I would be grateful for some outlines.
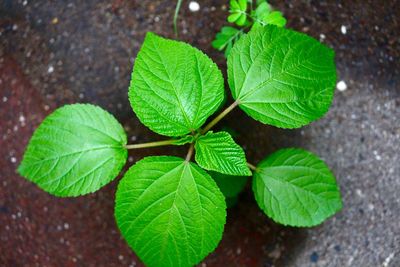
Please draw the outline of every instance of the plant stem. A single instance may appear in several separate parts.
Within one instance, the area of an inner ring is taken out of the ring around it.
[[[153,147],[169,145],[173,145],[176,140],[171,139],[169,140],[159,141],[144,143],[138,144],[134,144],[126,145],[125,148],[128,149],[135,149],[144,148]]]
[[[257,167],[254,165],[248,162],[247,161],[247,165],[251,170],[256,171],[257,171]]]
[[[188,162],[190,161],[193,154],[194,148],[194,144],[192,143],[189,148],[185,161]]]
[[[177,24],[177,20],[178,16],[183,0],[177,0],[177,2],[174,15],[173,22],[174,30],[176,37],[178,37]]]
[[[207,124],[201,132],[203,134],[207,132],[208,131],[223,118],[236,107],[239,103],[236,101],[234,102],[222,112],[209,123]]]

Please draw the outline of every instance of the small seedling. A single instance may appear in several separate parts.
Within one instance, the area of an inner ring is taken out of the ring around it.
[[[129,245],[147,266],[194,266],[216,248],[221,239],[226,219],[227,202],[231,206],[246,183],[246,176],[253,176],[252,186],[256,201],[265,214],[278,223],[293,226],[316,226],[342,208],[340,193],[334,177],[325,163],[312,153],[299,149],[282,149],[272,154],[256,166],[247,162],[244,151],[227,131],[213,132],[212,127],[237,106],[252,118],[263,123],[283,128],[298,128],[323,116],[329,108],[333,98],[336,76],[333,51],[307,35],[274,26],[268,25],[264,27],[255,27],[234,45],[228,56],[228,83],[234,102],[212,120],[207,119],[219,109],[225,98],[223,75],[214,62],[199,50],[185,43],[162,38],[149,32],[136,58],[129,91],[130,103],[139,120],[153,131],[171,139],[140,144],[127,144],[127,137],[122,127],[112,115],[99,107],[87,104],[67,105],[58,109],[46,118],[34,133],[18,169],[19,173],[53,195],[64,197],[78,196],[94,192],[111,181],[119,174],[127,159],[127,150],[166,145],[189,145],[186,158],[167,156],[151,156],[140,160],[127,171],[119,183],[116,194],[115,215],[118,227]],[[192,161],[193,154],[197,164]]]
[[[222,27],[220,32],[216,36],[212,44],[214,48],[220,51],[224,51],[227,58],[235,42],[237,42],[243,34],[247,32],[250,28],[262,27],[266,25],[275,25],[279,27],[284,27],[286,24],[286,20],[280,11],[273,11],[271,7],[266,0],[231,0],[230,3],[229,15],[227,21],[231,23],[236,24],[239,28],[231,26],[226,26]]]

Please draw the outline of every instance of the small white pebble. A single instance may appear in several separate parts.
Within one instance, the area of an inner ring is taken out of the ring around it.
[[[44,108],[47,112],[50,108],[48,105],[45,105]]]
[[[15,157],[11,157],[10,161],[13,163],[16,163],[17,159]]]
[[[200,10],[200,6],[198,2],[195,1],[191,1],[189,4],[189,10],[193,12],[196,12]]]
[[[48,73],[53,73],[54,72],[54,68],[51,64],[48,68]]]
[[[118,258],[121,262],[124,258],[123,255],[119,255]]]
[[[18,29],[18,25],[14,24],[12,28],[13,31],[16,31]]]
[[[347,29],[346,26],[342,25],[341,28],[341,30],[342,34],[346,34],[347,33]]]
[[[28,3],[28,1],[26,0],[24,1],[23,2],[23,6],[26,6]]]
[[[64,227],[65,229],[69,229],[69,224],[68,223],[64,223]]]
[[[382,159],[380,155],[379,156],[378,151],[374,150],[376,151],[373,151],[374,156],[375,154],[375,159],[379,161]]]
[[[19,120],[22,124],[23,123],[25,122],[25,117],[22,115],[20,115]]]
[[[323,35],[321,32],[320,37],[321,42],[322,41],[325,40],[326,37],[324,33]]]
[[[82,93],[80,93],[79,96],[80,99],[83,99],[84,98],[84,94]]]
[[[388,267],[391,261],[395,255],[394,251],[393,253],[392,253],[386,258],[382,264],[383,267]]]
[[[7,102],[8,100],[8,99],[5,95],[2,100],[3,102]]]
[[[338,87],[336,88],[340,91],[345,91],[347,88],[347,84],[342,80],[338,82],[336,87]]]
[[[356,189],[356,194],[360,197],[364,197],[364,195],[362,191],[360,190],[362,189]]]
[[[130,156],[129,155],[128,160],[131,164],[132,163],[134,159],[132,158],[134,157]]]

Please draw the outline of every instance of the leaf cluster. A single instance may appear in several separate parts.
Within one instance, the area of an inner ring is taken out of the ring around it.
[[[129,245],[147,266],[194,266],[216,248],[221,239],[226,219],[226,208],[237,201],[237,196],[246,184],[247,176],[253,175],[252,186],[256,201],[265,214],[277,222],[293,226],[314,226],[331,216],[341,208],[340,193],[334,177],[328,167],[315,154],[299,149],[285,149],[277,151],[256,166],[247,163],[245,152],[227,131],[214,132],[209,130],[234,108],[238,107],[251,117],[265,124],[285,128],[298,128],[320,118],[329,108],[332,101],[336,75],[333,51],[307,35],[272,25],[254,27],[234,45],[228,56],[228,85],[235,101],[211,121],[209,119],[222,105],[225,95],[223,75],[215,63],[201,51],[185,43],[163,38],[153,33],[148,33],[136,58],[129,89],[129,99],[133,110],[142,123],[155,132],[172,139],[149,143],[128,145],[124,129],[113,116],[99,107],[86,104],[68,105],[58,109],[45,119],[32,136],[19,169],[19,173],[53,195],[66,197],[87,194],[97,190],[114,179],[126,163],[127,150],[158,145],[190,145],[186,158],[167,156],[146,157],[129,168],[120,181],[116,193],[115,216],[118,227]],[[246,7],[245,1],[231,1],[232,21],[243,23],[242,12]],[[264,1],[259,1],[255,14],[265,8]],[[191,161],[193,152],[196,163]]]
[[[225,26],[221,28],[220,32],[216,34],[215,38],[212,43],[212,46],[219,51],[223,51],[227,58],[233,46],[248,29],[253,28],[262,27],[266,25],[274,25],[280,27],[284,27],[286,24],[286,20],[281,12],[273,10],[266,0],[231,0],[229,11],[230,15],[227,17],[227,21],[238,26]]]

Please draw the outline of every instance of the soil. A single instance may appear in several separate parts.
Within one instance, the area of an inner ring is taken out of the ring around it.
[[[138,50],[147,31],[152,31],[167,37],[174,38],[172,23],[175,1],[136,1],[118,0],[106,1],[90,0],[86,1],[0,0],[0,145],[2,149],[0,167],[0,266],[143,266],[119,234],[113,217],[114,195],[119,178],[96,193],[78,198],[53,198],[14,172],[32,133],[45,116],[58,107],[68,103],[85,102],[99,105],[113,113],[123,124],[130,137],[130,142],[144,142],[163,139],[141,125],[129,106],[127,95],[131,69]],[[311,150],[325,159],[336,175],[344,198],[344,209],[320,226],[308,229],[284,227],[276,224],[264,216],[255,203],[249,186],[240,196],[239,204],[228,211],[228,218],[223,239],[217,250],[206,258],[199,266],[400,266],[400,154],[400,63],[400,30],[398,1],[271,1],[272,5],[283,12],[288,20],[288,27],[307,33],[335,49],[339,79],[347,84],[346,90],[337,90],[332,108],[324,118],[301,129],[289,131],[263,125],[249,118],[239,110],[235,110],[220,126],[232,128],[238,133],[237,142],[244,146],[250,162],[256,163],[273,151],[283,147],[301,147]],[[188,1],[184,1],[179,20],[179,38],[205,51],[226,72],[224,56],[210,47],[210,42],[222,25],[226,25],[227,1],[205,0],[200,2],[200,12],[191,12],[188,8]],[[166,147],[131,151],[128,166],[147,155],[171,155],[184,156],[187,148]]]

